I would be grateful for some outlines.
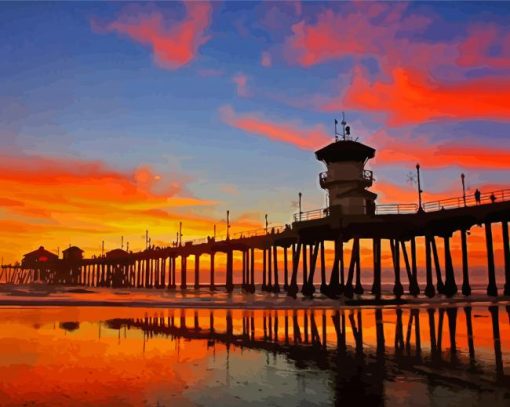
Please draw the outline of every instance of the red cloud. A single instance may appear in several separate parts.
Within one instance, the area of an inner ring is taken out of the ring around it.
[[[128,36],[138,42],[152,47],[156,64],[166,69],[177,69],[191,62],[195,57],[199,47],[208,41],[209,37],[204,34],[210,23],[212,7],[208,2],[197,2],[185,1],[184,5],[186,12],[185,18],[181,21],[168,24],[161,12],[156,11],[143,15],[126,15],[119,19],[110,23],[104,28],[108,31],[115,31]]]
[[[414,165],[419,162],[423,167],[434,168],[450,167],[454,165],[464,168],[471,169],[494,169],[505,170],[510,169],[510,150],[502,146],[498,147],[491,147],[484,145],[465,142],[445,142],[436,144],[432,144],[426,139],[422,138],[412,140],[408,138],[398,139],[390,137],[383,132],[380,132],[372,136],[372,142],[378,146],[378,150],[376,154],[376,163],[392,165],[404,163]]]
[[[230,106],[226,106],[220,109],[220,114],[223,121],[233,127],[277,141],[288,143],[305,150],[313,150],[330,142],[331,138],[327,133],[322,125],[318,125],[308,129],[304,129],[296,123],[277,123],[253,114],[238,115]]]
[[[437,82],[416,71],[407,70],[402,68],[397,68],[392,71],[391,80],[386,82],[379,80],[370,83],[361,70],[355,70],[352,83],[343,96],[323,104],[320,109],[327,111],[338,111],[339,107],[386,113],[389,118],[389,123],[393,125],[411,124],[436,119],[485,119],[506,120],[510,119],[510,106],[508,102],[510,95],[510,79],[476,79],[455,83],[445,83]]]

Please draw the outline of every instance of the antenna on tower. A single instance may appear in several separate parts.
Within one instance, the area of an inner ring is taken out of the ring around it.
[[[342,135],[344,142],[346,139],[346,125],[347,123],[345,119],[345,114],[346,113],[342,112],[342,123],[341,121],[342,127]],[[349,134],[350,132],[350,127],[349,129]]]

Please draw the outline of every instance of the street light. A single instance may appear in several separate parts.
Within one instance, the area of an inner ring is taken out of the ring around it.
[[[226,237],[228,241],[230,238],[230,231],[229,233],[230,226],[229,211],[228,209],[226,213],[227,217],[227,237]]]
[[[420,166],[418,163],[416,166],[417,173],[417,177],[418,195],[418,201],[419,205],[418,212],[423,212],[422,201],[422,193],[420,175]]]
[[[265,214],[265,231],[267,235],[268,232],[268,216],[269,215]]]
[[[302,215],[302,194],[300,191],[298,194],[299,201],[298,199],[299,205],[298,203],[299,207],[299,221],[301,221]]]
[[[463,193],[463,199],[464,207],[466,207],[466,198],[465,181],[465,174],[463,173],[462,172],[461,177]]]

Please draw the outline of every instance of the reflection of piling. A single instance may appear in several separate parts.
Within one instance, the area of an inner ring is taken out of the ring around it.
[[[495,355],[496,373],[499,378],[504,375],[503,366],[501,346],[499,324],[499,311],[498,306],[490,306],[489,311],[491,315],[493,332],[494,351]]]

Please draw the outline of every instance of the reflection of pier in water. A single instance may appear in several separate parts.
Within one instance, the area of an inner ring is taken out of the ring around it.
[[[106,325],[113,329],[141,329],[147,339],[158,335],[177,339],[204,340],[212,347],[216,342],[226,344],[227,351],[231,346],[249,349],[261,350],[276,354],[284,354],[299,367],[305,367],[309,363],[315,364],[320,368],[334,371],[336,387],[343,391],[336,395],[344,400],[362,393],[367,397],[373,397],[373,403],[383,398],[383,379],[395,374],[392,366],[426,376],[430,379],[456,384],[476,381],[483,374],[485,384],[489,385],[487,378],[496,378],[495,385],[510,384],[509,375],[504,373],[499,322],[499,315],[503,308],[496,306],[488,306],[492,328],[492,345],[493,362],[478,358],[475,345],[476,327],[473,323],[475,317],[469,305],[462,309],[453,307],[420,309],[416,308],[336,310],[242,311],[242,315],[235,318],[230,310],[219,316],[220,311],[210,311],[207,323],[197,310],[171,310],[167,317],[159,316],[136,319],[115,319],[107,321]],[[467,352],[460,351],[457,343],[459,316],[462,312],[467,340]],[[369,343],[364,335],[364,330],[373,330],[372,335],[375,342]],[[475,374],[470,379],[465,377],[465,372]],[[510,321],[510,305],[505,309]],[[374,313],[368,319],[366,313]],[[395,318],[389,324],[387,318]],[[389,333],[387,325],[393,325]],[[447,339],[450,346],[444,346]]]

